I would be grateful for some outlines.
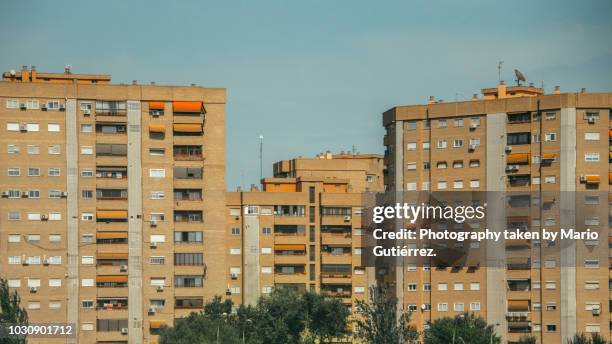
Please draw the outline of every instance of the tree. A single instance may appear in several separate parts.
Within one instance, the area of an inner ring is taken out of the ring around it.
[[[10,292],[7,281],[4,279],[0,279],[0,325],[9,324],[17,324],[24,325],[28,323],[28,316],[26,310],[20,306],[20,297],[16,291]],[[0,344],[26,344],[26,336],[21,337],[0,337]]]
[[[349,314],[348,308],[335,298],[312,292],[308,292],[302,295],[303,306],[306,316],[306,331],[313,343],[328,343],[331,339],[342,337],[349,334],[348,325],[347,321]]]
[[[256,307],[255,316],[255,334],[263,343],[270,344],[298,344],[305,327],[306,314],[303,309],[303,302],[296,292],[286,288],[275,289],[268,297],[260,298]]]
[[[521,344],[537,344],[537,339],[535,336],[529,335],[524,335],[526,336],[521,336],[518,343]]]
[[[593,333],[592,332],[591,337],[592,344],[608,344],[608,342],[598,333]]]
[[[356,305],[358,316],[356,320],[357,330],[356,337],[357,337],[368,343],[382,344],[417,343],[419,335],[415,328],[409,324],[411,313],[404,310],[398,311],[397,306],[397,298],[391,295],[387,286],[376,286],[369,289],[370,300],[368,302],[361,300],[357,300]]]
[[[592,333],[590,339],[586,334],[582,333],[577,333],[570,339],[568,339],[567,343],[570,344],[606,344],[608,343],[602,336],[597,333]]]
[[[469,313],[464,313],[453,318],[449,317],[440,318],[432,322],[424,334],[424,344],[447,344],[451,343],[487,344],[493,343],[497,344],[501,344],[501,338],[494,333],[494,326],[488,324],[481,318]]]

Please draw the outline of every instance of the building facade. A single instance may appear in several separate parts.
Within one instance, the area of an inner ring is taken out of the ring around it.
[[[281,161],[274,164],[274,178],[262,179],[262,190],[252,187],[250,191],[229,192],[227,198],[227,294],[235,303],[255,304],[259,298],[271,292],[273,288],[283,287],[327,293],[337,297],[353,311],[355,299],[366,299],[368,287],[374,282],[373,270],[365,266],[363,261],[362,192],[382,190],[383,157],[378,155],[332,154],[328,152],[311,159],[303,158]]]
[[[425,328],[428,321],[469,311],[484,317],[508,343],[516,342],[522,335],[533,335],[544,343],[560,343],[578,332],[597,332],[609,339],[611,330],[608,257],[606,238],[609,234],[608,201],[612,168],[611,93],[561,93],[558,87],[551,95],[534,86],[506,86],[503,82],[497,87],[483,90],[483,97],[461,102],[438,102],[432,96],[427,105],[397,106],[383,113],[385,156],[385,189],[403,197],[406,191],[442,191],[487,192],[488,210],[486,224],[488,228],[517,228],[524,230],[571,228],[591,228],[601,233],[598,240],[580,240],[569,243],[516,240],[483,243],[481,248],[486,258],[485,264],[475,268],[414,266],[406,260],[390,271],[391,279],[397,282],[395,290],[403,305],[416,310],[413,320],[420,329]],[[506,196],[496,197],[498,191]]]
[[[198,87],[111,84],[110,76],[63,73],[38,73],[25,67],[20,71],[5,72],[0,83],[1,158],[0,239],[0,276],[7,279],[11,288],[18,291],[32,323],[58,322],[76,324],[78,334],[68,342],[93,343],[154,343],[159,328],[201,306],[205,300],[225,291],[225,189],[224,112],[226,95],[224,89]],[[33,338],[29,342],[65,342],[65,339]]]

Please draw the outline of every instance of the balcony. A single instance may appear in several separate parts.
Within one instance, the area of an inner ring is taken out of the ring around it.
[[[109,179],[127,179],[127,166],[97,166],[96,169],[96,178]]]
[[[97,189],[96,192],[96,198],[99,200],[127,200],[128,198],[128,190],[126,189]]]
[[[122,101],[96,101],[95,110],[96,116],[127,116],[127,106],[126,102]]]
[[[98,210],[96,213],[96,222],[104,222],[108,223],[113,222],[128,222],[128,210]]]
[[[531,266],[530,258],[526,257],[519,257],[515,258],[512,258],[507,260],[507,269],[510,270],[528,270],[532,267]]]
[[[174,160],[179,161],[198,161],[203,160],[202,146],[174,146],[173,154]]]
[[[126,124],[116,123],[96,123],[96,133],[99,135],[126,135],[126,129],[127,125]]]
[[[202,179],[203,169],[198,167],[198,168],[175,167],[174,166],[173,172],[175,181],[176,180],[200,180]]]
[[[321,292],[330,296],[343,299],[352,297],[352,284],[323,284],[321,287]]]
[[[126,298],[98,298],[96,301],[96,309],[99,310],[126,310],[128,307],[128,299]]]
[[[96,278],[96,288],[128,288],[128,275],[97,275]]]
[[[202,190],[200,189],[175,189],[174,192],[174,200],[177,201],[202,201]]]
[[[120,232],[116,232],[96,232],[96,243],[103,245],[124,244],[128,244],[128,232],[126,231]]]
[[[199,223],[203,222],[203,218],[202,213],[201,211],[175,211],[174,214],[174,222],[179,223]]]

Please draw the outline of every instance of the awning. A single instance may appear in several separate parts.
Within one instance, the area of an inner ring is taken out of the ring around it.
[[[530,242],[530,240],[526,239],[507,239],[505,242],[507,247],[516,247],[529,246]]]
[[[552,153],[543,153],[541,159],[544,160],[552,160],[556,159],[556,154]]]
[[[529,301],[527,300],[508,300],[508,311],[511,312],[524,312],[529,310]]]
[[[173,104],[173,112],[186,113],[201,113],[202,111],[203,106],[202,102],[196,101],[174,101]]]
[[[176,132],[195,132],[199,133],[202,132],[202,125],[200,124],[186,124],[183,123],[179,124],[174,124],[172,129]]]
[[[609,184],[612,184],[612,172],[609,172]]]
[[[612,129],[609,129],[609,138],[612,139]]]
[[[162,124],[150,124],[149,126],[149,130],[150,132],[161,133],[165,133],[166,129],[166,127]]]
[[[96,234],[96,238],[99,239],[119,239],[128,238],[128,232],[97,232]]]
[[[128,276],[126,275],[105,275],[101,276],[96,276],[96,282],[101,283],[109,282],[122,283],[127,283],[128,281]]]
[[[128,259],[128,253],[115,253],[109,252],[105,253],[103,252],[99,252],[96,256],[97,259]]]
[[[507,164],[529,164],[530,154],[528,153],[512,153],[507,156]]]
[[[126,210],[100,210],[96,212],[96,216],[97,218],[106,219],[126,219],[128,216],[128,211]]]
[[[300,244],[278,244],[274,246],[275,252],[276,250],[281,251],[305,251],[306,249],[306,245]]]
[[[152,110],[164,110],[165,106],[165,103],[160,101],[156,101],[152,102],[149,102],[149,109]]]
[[[163,320],[159,319],[160,320],[150,320],[150,328],[155,329],[156,329],[167,326],[166,321],[167,320]]]
[[[587,185],[588,184],[599,184],[600,182],[600,176],[598,175],[586,175],[585,177]]]
[[[612,244],[612,236],[609,236],[608,239],[609,244]]]
[[[516,223],[521,222],[519,223],[529,222],[529,216],[508,216],[507,219],[507,223]]]

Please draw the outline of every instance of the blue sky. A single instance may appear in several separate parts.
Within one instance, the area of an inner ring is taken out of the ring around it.
[[[41,71],[62,71],[64,64],[71,64],[75,72],[112,74],[114,82],[156,82],[160,84],[191,84],[228,88],[226,135],[228,189],[257,182],[259,176],[258,135],[265,135],[264,175],[270,175],[272,162],[297,156],[311,156],[329,149],[333,151],[350,150],[354,144],[359,152],[383,153],[381,113],[394,105],[424,103],[430,94],[447,101],[466,99],[481,89],[497,84],[497,61],[504,60],[503,78],[510,83],[514,67],[520,69],[538,86],[543,82],[547,92],[557,85],[567,92],[585,87],[590,91],[612,91],[612,1],[607,1],[438,1],[218,1],[87,1],[3,0],[0,5],[3,18],[0,22],[1,70],[18,69],[23,65],[35,65]]]

